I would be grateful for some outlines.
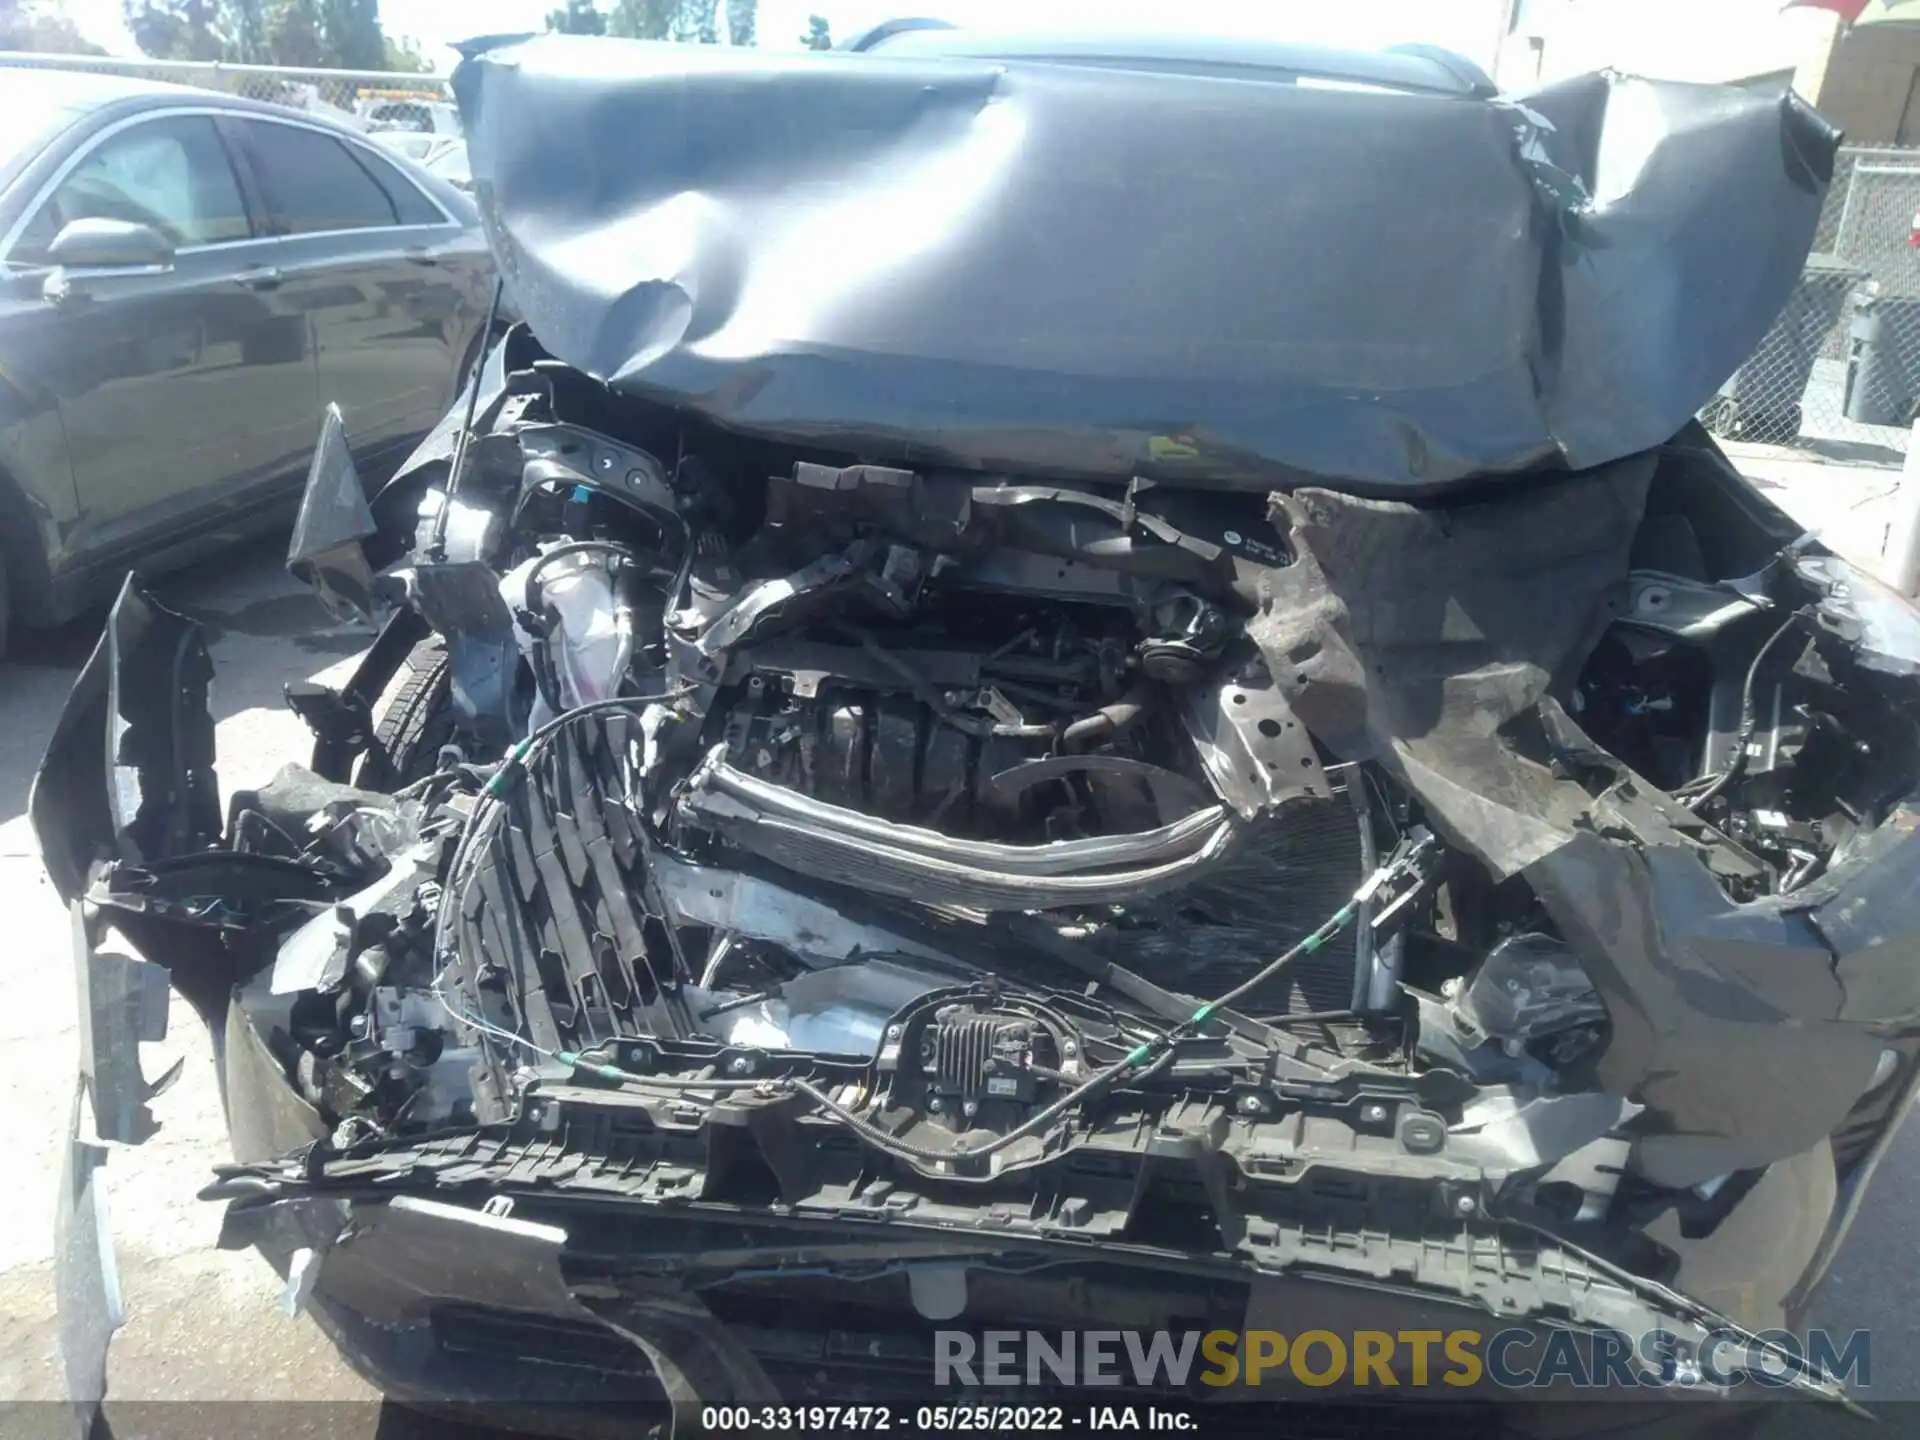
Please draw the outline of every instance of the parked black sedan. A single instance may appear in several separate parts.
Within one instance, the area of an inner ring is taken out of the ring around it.
[[[434,424],[477,346],[489,299],[491,264],[472,203],[461,191],[388,154],[351,129],[267,103],[122,77],[0,68],[9,122],[0,140],[0,628],[62,622],[136,566],[150,575],[292,518],[321,407],[340,406],[363,474],[376,483]]]

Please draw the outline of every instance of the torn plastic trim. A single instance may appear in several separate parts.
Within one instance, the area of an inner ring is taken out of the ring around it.
[[[104,1141],[138,1145],[159,1130],[148,1103],[179,1078],[185,1059],[177,1062],[155,1082],[147,1083],[140,1062],[139,1045],[166,1038],[170,989],[164,969],[146,961],[98,950],[99,915],[89,904],[76,899],[69,904],[71,946],[78,993],[79,1062],[63,1145],[54,1234],[57,1335],[69,1400],[78,1414],[81,1435],[87,1435],[106,1392],[107,1354],[114,1334],[126,1321],[106,1204],[96,1173],[108,1162],[108,1148],[82,1138],[91,1117],[91,1133]]]
[[[324,413],[287,554],[287,571],[309,586],[334,619],[370,621],[374,614],[373,574],[364,543],[378,530],[352,455],[339,405],[330,403]]]
[[[147,1083],[140,1064],[139,1044],[164,1040],[168,1027],[169,983],[165,970],[151,962],[97,949],[96,932],[101,927],[97,912],[86,902],[75,900],[69,907],[79,1009],[80,1087],[91,1102],[95,1133],[105,1140],[139,1145],[159,1129],[148,1104],[178,1078],[185,1060],[178,1060],[157,1082]]]
[[[109,799],[121,858],[135,863],[163,859],[205,848],[217,840],[223,829],[215,764],[214,727],[208,705],[213,666],[200,625],[156,602],[130,575],[109,619],[107,750],[110,782]]]
[[[54,1284],[57,1314],[57,1336],[68,1400],[77,1415],[79,1436],[92,1434],[106,1390],[107,1359],[113,1336],[128,1318],[119,1282],[105,1199],[96,1175],[108,1158],[108,1149],[81,1139],[83,1096],[76,1088],[64,1137],[54,1232]]]
[[[213,666],[199,625],[157,603],[135,574],[129,574],[109,613],[104,633],[72,686],[33,784],[28,809],[49,877],[63,900],[71,901],[85,891],[88,869],[97,861],[116,857],[139,865],[209,847],[222,833],[213,723],[207,704]]]

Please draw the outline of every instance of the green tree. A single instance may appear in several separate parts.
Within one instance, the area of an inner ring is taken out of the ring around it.
[[[624,38],[715,44],[721,42],[721,0],[617,0],[607,18],[607,34]],[[727,0],[726,11],[727,37],[735,46],[754,43],[757,0]]]
[[[662,40],[673,38],[672,31],[675,14],[679,8],[677,0],[617,0],[608,18],[608,34],[623,38]]]
[[[123,17],[130,34],[142,52],[154,58],[195,61],[216,61],[226,57],[227,40],[222,30],[218,0],[123,0]]]
[[[385,43],[378,12],[378,0],[320,0],[321,32],[323,61],[327,66],[344,69],[377,70],[384,68],[386,57]]]
[[[431,72],[431,66],[422,53],[417,42],[410,38],[395,39],[391,37],[384,37],[385,62],[382,68],[393,72],[423,74]]]
[[[274,0],[266,22],[266,48],[272,64],[300,67],[320,67],[325,61],[319,0]]]
[[[224,0],[222,29],[226,40],[222,59],[249,64],[267,64],[276,62],[268,40],[274,0]]]
[[[74,22],[64,14],[56,0],[36,4],[21,0],[0,0],[0,49],[55,54],[105,55],[105,49],[84,39]]]
[[[377,0],[122,0],[125,22],[137,45],[147,55],[162,59],[270,64],[301,68],[331,68],[425,74],[431,69],[413,41],[389,41],[381,27]],[[0,0],[0,16],[28,8],[32,0]]]
[[[593,0],[565,0],[563,7],[550,11],[546,19],[546,27],[549,32],[597,36],[607,34],[607,20]]]
[[[823,51],[832,49],[833,44],[828,19],[817,14],[810,14],[808,22],[808,32],[799,38],[808,49]]]

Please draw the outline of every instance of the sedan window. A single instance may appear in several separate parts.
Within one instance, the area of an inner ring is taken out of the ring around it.
[[[371,138],[377,143],[416,162],[424,161],[435,148],[445,142],[439,137],[425,133],[392,131],[375,133]]]
[[[272,234],[295,235],[391,226],[401,222],[397,208],[387,190],[346,146],[320,131],[290,125],[248,121],[245,128],[255,170],[268,201]]]
[[[176,116],[137,123],[98,144],[70,171],[21,232],[9,258],[18,263],[43,264],[53,240],[66,225],[78,219],[112,219],[150,225],[164,234],[179,248],[247,239],[250,235],[248,217],[234,173],[213,121],[204,116]]]
[[[402,225],[430,225],[447,223],[447,218],[416,185],[383,159],[360,151],[353,156],[378,182],[395,209],[398,223]],[[453,142],[436,141],[436,149],[441,149]]]

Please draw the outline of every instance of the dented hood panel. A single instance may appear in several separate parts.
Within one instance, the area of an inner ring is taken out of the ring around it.
[[[1382,493],[1436,491],[1470,477],[1609,462],[1667,440],[1753,348],[1795,284],[1825,192],[1838,135],[1792,95],[1591,75],[1518,100],[1335,89],[1084,66],[855,54],[795,54],[550,37],[475,49],[455,75],[478,195],[513,301],[552,354],[623,391],[684,407],[739,431],[886,458],[1094,478],[1152,477],[1251,489],[1307,474]]]

